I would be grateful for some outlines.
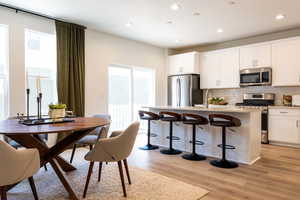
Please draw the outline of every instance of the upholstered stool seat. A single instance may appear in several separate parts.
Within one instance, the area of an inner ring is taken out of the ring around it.
[[[222,129],[222,144],[219,144],[218,147],[222,148],[222,159],[218,160],[214,160],[210,162],[211,164],[212,165],[221,168],[234,168],[238,167],[238,164],[234,162],[226,160],[226,149],[235,149],[235,147],[231,145],[227,145],[226,142],[226,128],[229,127],[237,127],[241,126],[241,121],[238,119],[234,117],[228,115],[218,114],[211,114],[210,116],[209,114],[210,125],[213,126],[221,127]]]
[[[158,135],[154,134],[151,134],[151,129],[150,124],[151,126],[151,121],[155,120],[159,120],[160,119],[159,115],[156,114],[152,112],[144,111],[139,111],[139,115],[141,120],[147,120],[148,124],[147,139],[147,144],[145,146],[141,147],[139,147],[139,149],[144,150],[152,150],[157,149],[160,147],[151,144],[150,141],[151,136],[154,137]]]
[[[187,160],[198,161],[207,159],[206,158],[206,157],[202,155],[197,154],[196,151],[196,145],[204,145],[204,142],[196,140],[196,126],[199,125],[206,125],[208,124],[208,120],[206,118],[196,114],[187,113],[183,113],[185,114],[182,114],[182,122],[185,124],[192,125],[193,129],[192,145],[192,147],[193,149],[191,154],[185,154],[181,157]]]
[[[173,112],[168,112],[164,111],[159,113],[160,119],[162,121],[170,122],[169,123],[169,129],[170,127],[169,136],[166,138],[169,139],[169,148],[167,149],[162,149],[160,152],[163,154],[174,155],[182,153],[182,152],[173,148],[173,140],[178,140],[178,138],[173,136],[173,122],[181,121],[181,115],[177,113]]]

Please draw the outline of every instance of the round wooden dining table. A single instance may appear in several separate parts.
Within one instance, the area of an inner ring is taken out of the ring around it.
[[[96,128],[105,126],[110,124],[110,120],[99,118],[74,118],[74,122],[60,123],[55,124],[35,125],[30,126],[21,124],[18,120],[14,119],[0,121],[0,134],[4,135],[15,141],[24,147],[29,148],[34,148],[38,149],[40,154],[41,166],[43,166],[49,162],[62,184],[68,193],[71,200],[79,200],[76,194],[72,188],[68,180],[64,175],[62,171],[68,172],[77,169],[67,161],[60,156],[59,155],[63,152],[69,147],[75,143],[80,139],[88,134]],[[59,134],[66,133],[71,133],[64,138],[52,147],[48,147],[45,143],[38,135],[43,134],[53,134],[55,133]],[[6,191],[12,188],[19,183],[6,187]]]

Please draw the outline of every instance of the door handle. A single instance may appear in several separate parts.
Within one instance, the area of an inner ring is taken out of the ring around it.
[[[179,85],[179,106],[181,106],[181,81],[182,80],[178,79]]]
[[[176,99],[177,103],[176,101],[177,106],[179,106],[179,97],[180,99],[179,94],[179,80],[177,77],[176,84],[176,94],[177,98]]]

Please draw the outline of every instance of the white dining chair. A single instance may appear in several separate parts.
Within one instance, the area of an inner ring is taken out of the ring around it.
[[[11,185],[15,184],[25,179],[28,179],[34,196],[34,200],[38,200],[38,196],[36,190],[33,178],[32,176],[40,169],[40,160],[39,151],[36,149],[16,149],[11,146],[5,142],[0,140],[0,180],[1,200],[7,200],[7,188]]]
[[[102,165],[102,162],[116,162],[118,163],[120,178],[121,180],[124,197],[127,197],[123,171],[122,162],[124,162],[129,184],[131,184],[128,167],[127,162],[128,157],[132,151],[139,128],[140,122],[133,122],[125,131],[113,133],[114,137],[107,138],[98,140],[93,149],[86,154],[85,159],[90,162],[89,168],[83,195],[85,199],[87,191],[91,175],[93,170],[94,162],[100,162]],[[99,170],[99,178],[101,175],[101,170]]]

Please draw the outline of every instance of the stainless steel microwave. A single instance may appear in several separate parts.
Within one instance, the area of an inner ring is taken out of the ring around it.
[[[266,68],[253,68],[240,70],[240,86],[256,86],[271,85],[272,83],[272,68],[268,67]]]

